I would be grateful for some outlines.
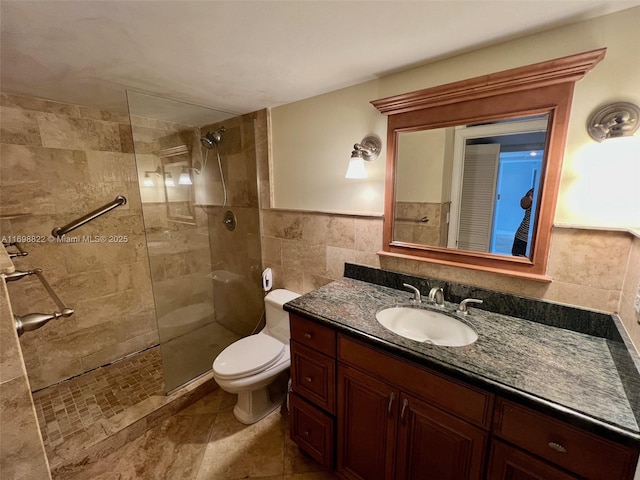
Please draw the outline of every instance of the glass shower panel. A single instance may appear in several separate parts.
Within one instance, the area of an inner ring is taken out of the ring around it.
[[[136,92],[128,91],[128,100],[149,260],[166,391],[171,391],[209,371],[217,354],[234,341],[251,333],[262,317],[263,305],[260,278],[261,262],[254,122],[251,115],[242,116]]]

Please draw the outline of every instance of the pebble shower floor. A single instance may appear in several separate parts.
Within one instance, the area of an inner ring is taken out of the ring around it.
[[[32,395],[45,447],[47,452],[77,435],[87,430],[102,419],[107,419],[152,396],[164,394],[164,382],[162,372],[162,365],[159,347],[154,347],[150,349],[36,392]]]

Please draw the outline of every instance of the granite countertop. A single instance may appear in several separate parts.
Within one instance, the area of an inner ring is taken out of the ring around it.
[[[458,305],[446,302],[444,310],[463,320],[477,331],[478,339],[474,344],[461,347],[443,347],[406,339],[387,330],[377,322],[375,315],[378,310],[401,304],[409,305],[411,293],[344,277],[285,304],[285,310],[312,318],[406,358],[484,387],[497,393],[509,393],[558,411],[565,417],[575,418],[583,425],[591,423],[598,430],[604,429],[635,443],[640,442],[640,429],[608,346],[606,339],[510,316],[481,310],[470,306],[469,315],[463,316],[454,313]]]

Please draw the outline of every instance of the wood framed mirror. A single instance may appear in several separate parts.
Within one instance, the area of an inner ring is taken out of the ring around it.
[[[379,254],[491,272],[549,282],[546,270],[574,84],[605,57],[605,48],[378,100],[371,102],[380,112],[388,116],[383,249]]]

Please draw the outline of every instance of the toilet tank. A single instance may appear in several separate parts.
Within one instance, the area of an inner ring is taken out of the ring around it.
[[[289,320],[289,314],[283,309],[283,305],[289,301],[299,297],[300,294],[284,289],[276,289],[267,294],[265,298],[265,310],[266,324],[264,332],[286,344],[289,344],[290,335]]]

